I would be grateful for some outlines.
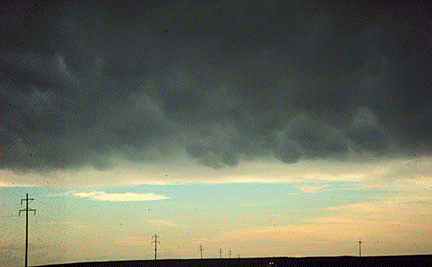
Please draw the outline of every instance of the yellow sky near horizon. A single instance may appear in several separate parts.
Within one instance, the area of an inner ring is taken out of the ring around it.
[[[238,167],[215,170],[183,162],[171,165],[157,164],[140,165],[129,162],[107,171],[99,171],[88,168],[80,171],[57,172],[49,175],[31,173],[19,174],[3,170],[0,176],[0,202],[5,209],[0,215],[8,215],[6,211],[17,212],[23,192],[35,192],[36,200],[31,206],[38,209],[38,215],[30,217],[31,228],[31,264],[44,264],[64,262],[103,260],[150,259],[154,256],[150,237],[155,233],[161,234],[160,258],[197,258],[198,245],[204,244],[204,257],[219,257],[218,252],[221,247],[226,258],[230,249],[233,255],[240,254],[244,257],[285,256],[330,256],[359,254],[357,240],[363,239],[363,255],[426,254],[432,251],[430,232],[432,228],[432,161],[429,156],[414,158],[381,158],[345,161],[310,159],[294,164],[282,164],[274,161],[242,162]],[[9,218],[0,232],[0,238],[5,242],[0,255],[0,263],[13,267],[15,262],[6,258],[5,250],[18,262],[22,258],[23,218]],[[148,189],[142,192],[132,191],[137,185]],[[278,185],[290,186],[285,190],[277,191]],[[200,191],[206,192],[213,195],[199,195]]]

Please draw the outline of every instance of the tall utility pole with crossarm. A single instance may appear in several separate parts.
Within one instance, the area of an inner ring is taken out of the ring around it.
[[[29,212],[33,212],[35,216],[36,212],[36,209],[30,209],[29,206],[29,202],[35,200],[33,199],[29,199],[28,194],[27,192],[25,199],[21,199],[21,204],[22,206],[23,202],[26,202],[26,208],[24,209],[19,210],[19,217],[21,214],[21,212],[25,212],[26,214],[26,227],[25,246],[25,267],[29,266],[28,265],[28,214]]]

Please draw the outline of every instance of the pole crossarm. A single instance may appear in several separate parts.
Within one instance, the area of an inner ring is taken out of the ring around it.
[[[19,217],[21,214],[21,212],[33,212],[34,215],[36,215],[36,209],[22,209],[20,210],[19,211]]]

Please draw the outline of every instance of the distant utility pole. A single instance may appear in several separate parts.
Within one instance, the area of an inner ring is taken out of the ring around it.
[[[358,241],[359,245],[359,257],[361,257],[361,245],[362,241],[360,240]]]
[[[233,251],[229,250],[229,258],[231,258],[231,252]]]
[[[155,260],[157,260],[157,245],[160,244],[160,241],[158,241],[158,237],[156,233],[153,237],[152,235],[152,245],[154,242],[155,246]],[[154,237],[154,241],[153,239]]]
[[[220,258],[222,258],[222,249],[220,248],[219,250]]]
[[[25,267],[29,266],[28,265],[28,214],[29,212],[33,212],[35,216],[36,212],[36,209],[30,209],[28,205],[30,201],[32,201],[35,199],[29,199],[28,194],[27,192],[25,199],[21,199],[21,204],[22,206],[23,202],[26,202],[26,208],[24,209],[19,210],[19,217],[22,211],[26,213],[26,224],[25,249]]]
[[[240,258],[240,254],[238,254],[238,258]]]
[[[201,259],[203,259],[203,248],[201,244],[200,246],[200,251]]]

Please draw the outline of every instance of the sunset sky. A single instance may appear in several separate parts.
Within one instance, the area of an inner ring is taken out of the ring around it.
[[[358,240],[362,240],[362,255],[430,254],[432,250],[432,89],[432,5],[423,3],[362,3],[346,1],[261,1],[255,4],[231,1],[151,1],[139,2],[61,1],[51,4],[34,1],[13,1],[0,11],[0,231],[0,266],[18,266],[24,263],[25,217],[17,212],[26,207],[20,203],[27,193],[34,199],[29,206],[38,210],[29,216],[29,265],[90,261],[153,259],[152,237],[156,232],[160,238],[158,257],[162,259],[198,258],[201,244],[204,258],[218,258],[220,248],[224,257],[246,257],[358,255]]]

